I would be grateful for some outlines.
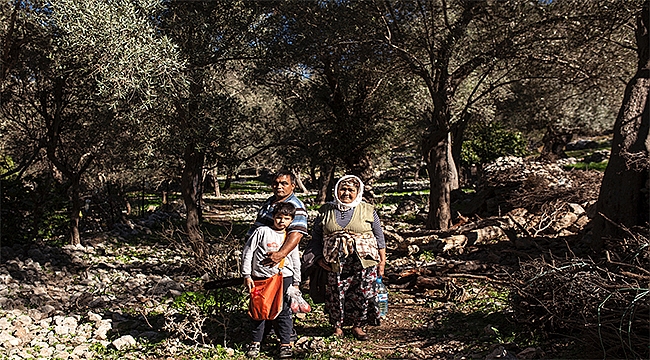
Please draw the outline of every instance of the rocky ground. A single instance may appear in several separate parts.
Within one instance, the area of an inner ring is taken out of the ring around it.
[[[144,359],[213,358],[243,358],[242,346],[246,343],[247,332],[243,304],[236,298],[208,316],[188,307],[188,298],[196,299],[207,277],[201,278],[192,264],[193,258],[172,231],[173,215],[156,212],[147,218],[117,227],[110,233],[86,235],[82,246],[55,247],[40,243],[0,248],[0,359],[88,359],[111,358]],[[574,352],[580,346],[565,338],[541,337],[517,322],[509,305],[508,276],[523,256],[539,256],[539,245],[518,243],[504,236],[483,243],[465,244],[462,251],[441,252],[401,247],[398,242],[422,226],[415,225],[425,209],[414,182],[412,194],[396,204],[380,204],[383,222],[398,238],[389,238],[388,270],[398,280],[402,271],[422,268],[447,269],[445,273],[461,264],[470,264],[479,271],[470,276],[458,276],[440,289],[390,283],[390,313],[381,326],[368,329],[371,341],[358,342],[349,336],[342,339],[332,338],[320,305],[311,312],[296,319],[296,327],[300,336],[296,343],[296,357],[310,359],[349,358],[476,359],[517,358],[581,358]],[[207,201],[207,219],[216,224],[252,221],[257,208],[267,194],[231,195]],[[580,186],[557,165],[532,164],[541,167],[532,174],[544,179],[544,188]],[[222,263],[215,262],[224,276],[230,275],[239,244],[214,243]],[[494,165],[506,169],[527,167],[516,158]],[[582,212],[571,219],[574,229],[557,241],[563,244],[581,229],[574,228]],[[510,198],[501,196],[497,201],[506,209]],[[540,225],[519,212],[521,222]],[[273,357],[273,346],[266,346],[264,356]],[[512,180],[526,183],[527,176]],[[452,296],[458,289],[462,289],[462,296]],[[583,199],[584,206],[595,199],[591,198]],[[552,242],[553,237],[546,236],[544,241]],[[227,234],[214,239],[227,239]]]

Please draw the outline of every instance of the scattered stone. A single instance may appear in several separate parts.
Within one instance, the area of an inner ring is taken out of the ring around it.
[[[136,342],[132,335],[125,335],[113,341],[111,344],[119,351],[136,345]]]

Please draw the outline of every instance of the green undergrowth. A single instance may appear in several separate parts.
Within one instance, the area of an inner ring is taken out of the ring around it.
[[[479,282],[460,281],[458,285],[466,290],[466,298],[462,301],[447,302],[443,300],[430,300],[424,305],[434,309],[429,320],[430,326],[424,330],[420,335],[443,343],[452,339],[464,344],[463,351],[469,354],[481,354],[485,356],[496,345],[509,345],[522,350],[528,347],[534,347],[540,344],[541,338],[525,326],[514,319],[512,310],[509,303],[509,290]]]
[[[599,163],[593,162],[588,163],[580,162],[579,162],[575,164],[566,165],[564,169],[590,170],[605,171],[606,167],[607,167],[608,161],[604,161]]]

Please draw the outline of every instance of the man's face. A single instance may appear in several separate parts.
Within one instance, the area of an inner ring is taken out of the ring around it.
[[[285,198],[291,195],[295,188],[295,184],[293,184],[289,175],[283,175],[276,178],[271,185],[274,195],[280,200]]]
[[[290,225],[293,220],[292,216],[286,215],[278,214],[272,218],[274,223],[273,225],[274,229],[279,230],[284,230]]]

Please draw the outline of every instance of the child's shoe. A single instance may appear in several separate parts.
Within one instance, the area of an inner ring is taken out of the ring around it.
[[[260,343],[255,343],[255,342],[248,345],[247,348],[246,356],[250,358],[254,358],[260,355]]]
[[[293,357],[293,353],[292,348],[291,346],[280,346],[279,354],[279,358],[282,359],[291,358]]]

